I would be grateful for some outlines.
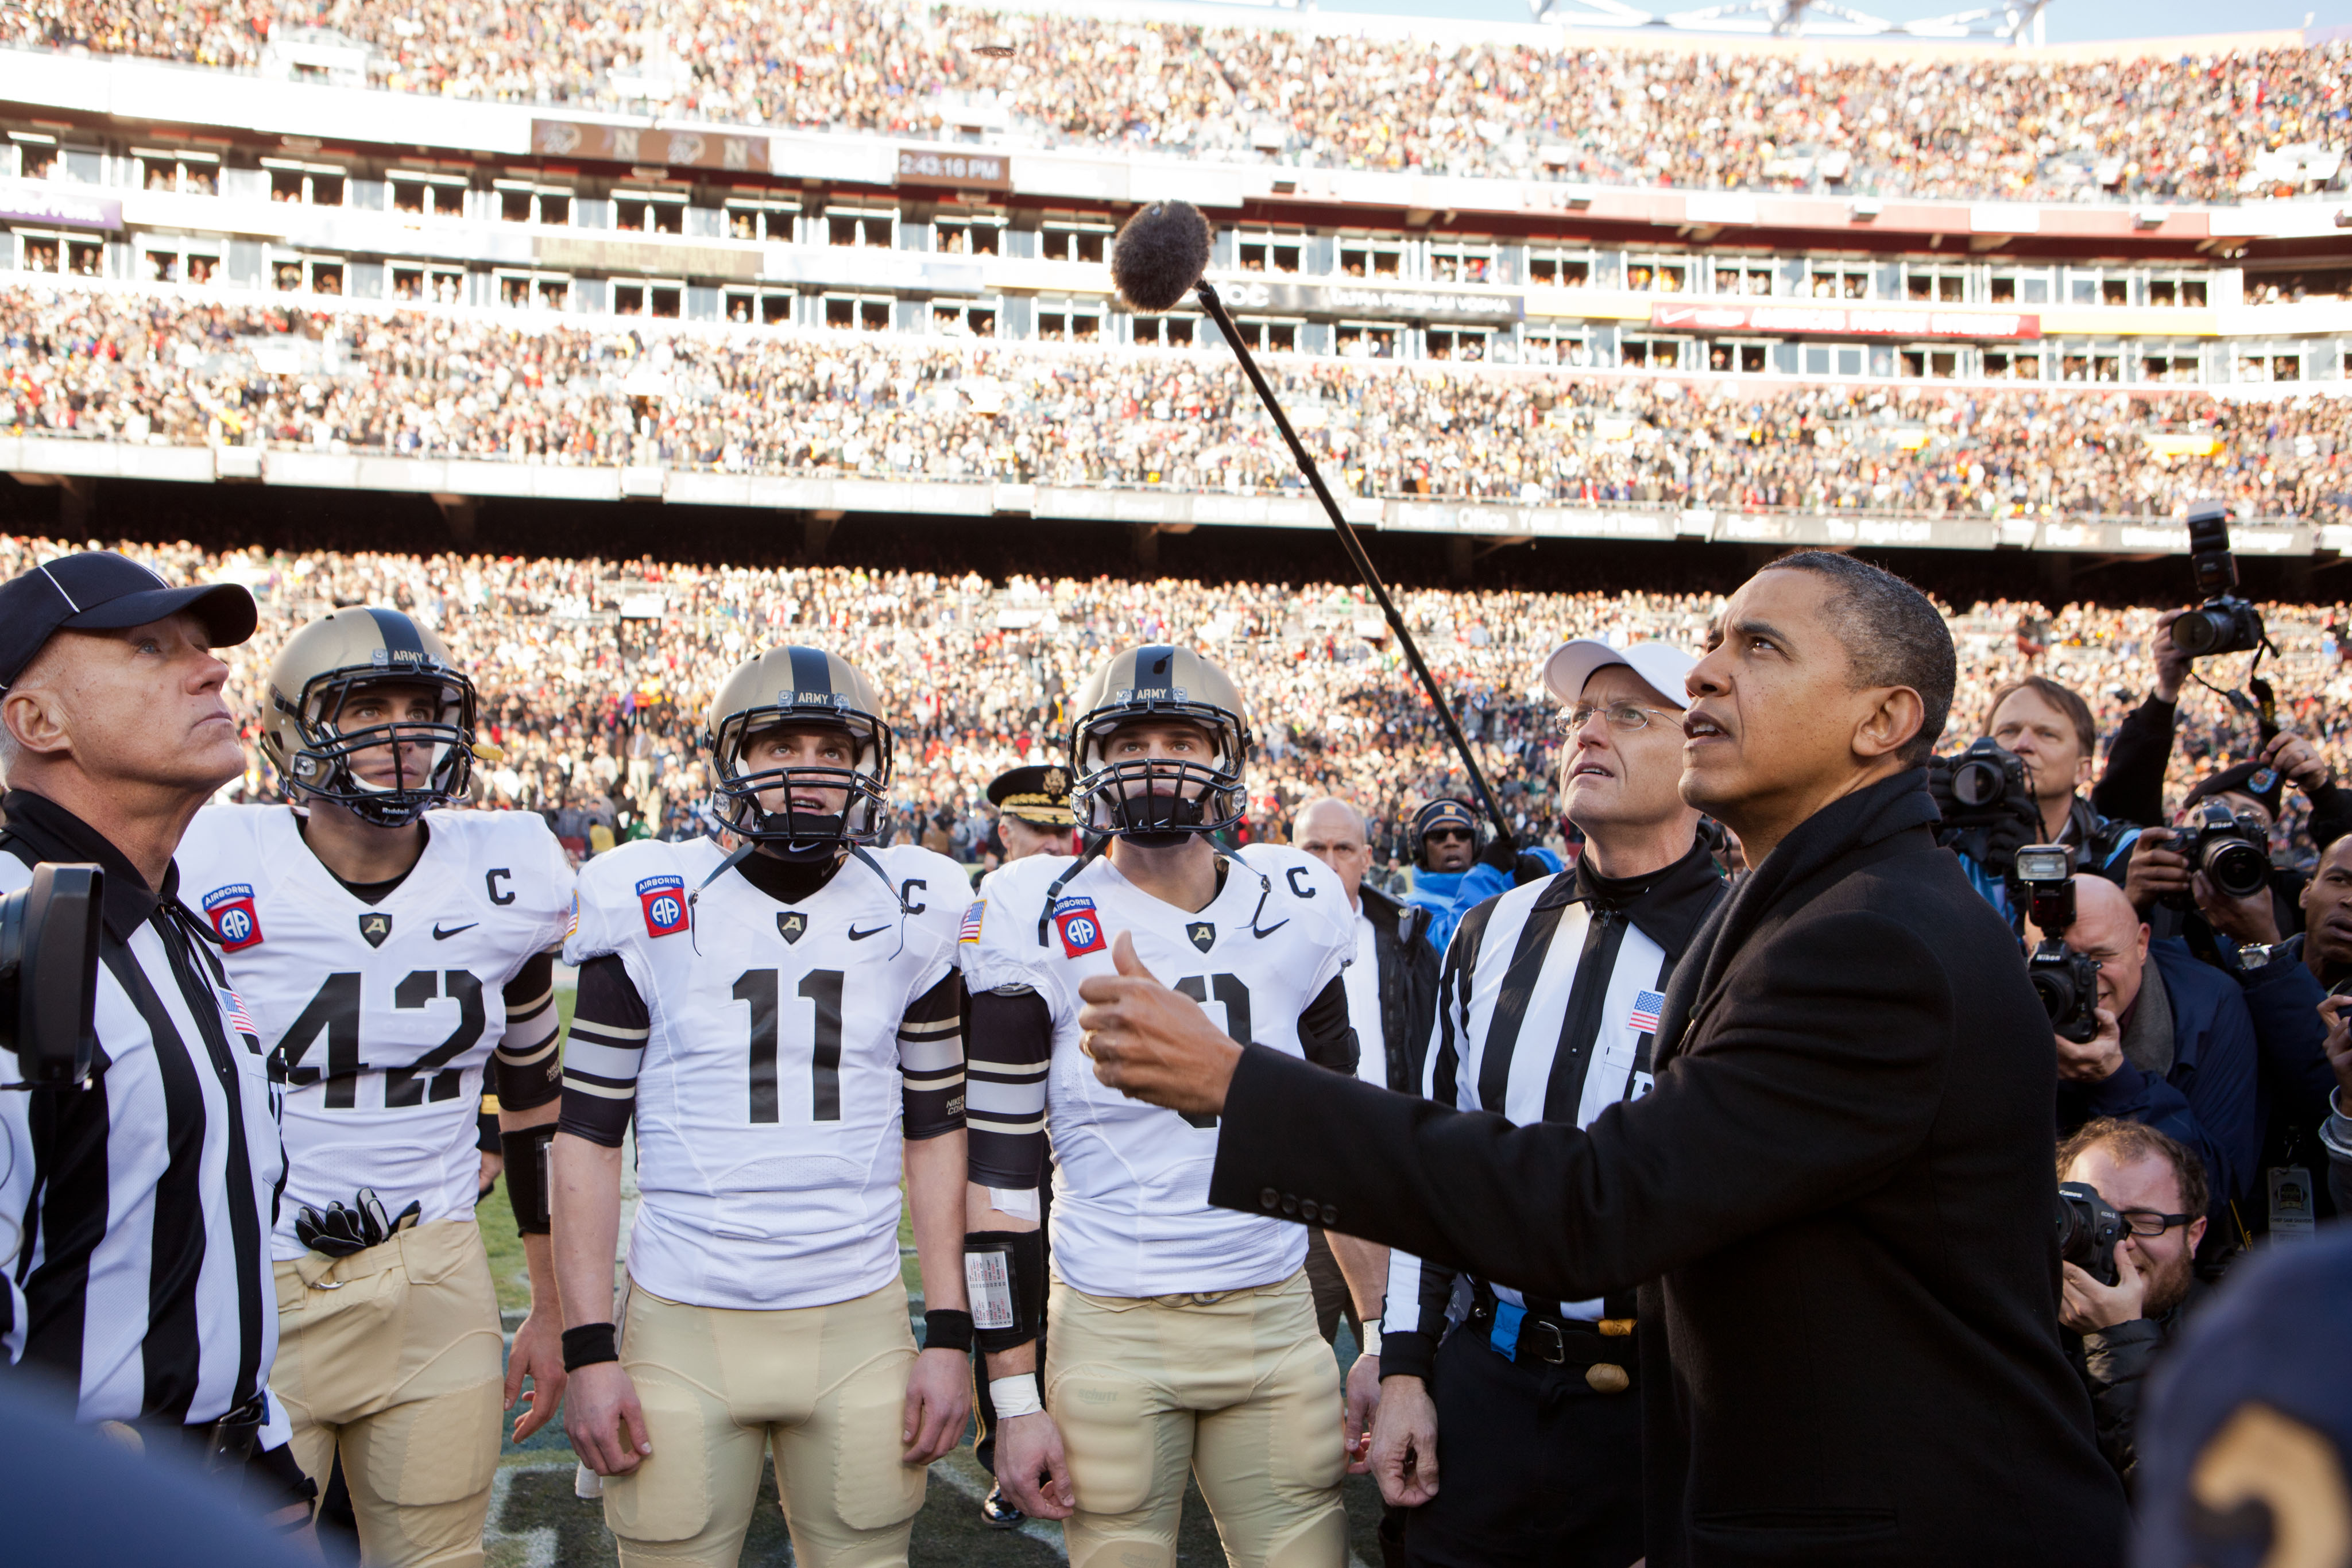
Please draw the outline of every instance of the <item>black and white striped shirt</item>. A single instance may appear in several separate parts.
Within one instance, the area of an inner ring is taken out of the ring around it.
[[[194,1423],[215,1420],[263,1390],[277,1350],[278,1325],[268,1240],[285,1168],[273,1089],[257,1036],[233,1026],[243,1012],[194,915],[178,906],[175,869],[158,896],[114,847],[55,802],[16,790],[5,796],[0,894],[24,887],[39,862],[94,862],[104,869],[104,925],[97,985],[95,1066],[87,1088],[0,1093],[0,1115],[13,1158],[0,1182],[1,1238],[22,1314],[6,1326],[9,1354],[74,1383],[81,1419]],[[17,1080],[16,1059],[0,1052],[0,1072]]]
[[[1423,1093],[1440,1104],[1500,1113],[1517,1124],[1548,1121],[1586,1126],[1608,1106],[1646,1093],[1651,1082],[1650,1051],[1672,967],[1725,890],[1721,876],[1704,846],[1695,846],[1680,862],[1647,878],[1601,879],[1587,865],[1507,892],[1471,910],[1451,939],[1441,977],[1438,1012],[1424,1071]],[[1382,1374],[1426,1375],[1457,1281],[1453,1270],[1392,1250],[1383,1322]],[[1507,1284],[1491,1285],[1498,1300],[1564,1318],[1595,1320],[1604,1315],[1603,1301],[1529,1301]]]

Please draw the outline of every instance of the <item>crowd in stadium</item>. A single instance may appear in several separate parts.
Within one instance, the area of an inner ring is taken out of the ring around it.
[[[604,109],[648,102],[693,119],[932,136],[965,121],[951,106],[984,93],[1022,137],[1054,143],[1132,143],[1175,152],[1338,167],[1759,190],[1816,185],[1927,196],[2213,200],[2300,189],[2301,180],[2255,160],[2278,149],[2339,139],[2347,108],[2344,46],[2154,58],[2053,62],[1807,56],[1444,42],[894,5],[693,3],[653,16],[633,6],[469,5],[330,0],[282,6],[257,0],[200,6],[175,0],[38,0],[9,11],[9,41],[250,68],[275,37],[318,28],[366,47],[371,82],[400,90]]]
[[[805,638],[847,656],[879,685],[898,729],[897,832],[977,862],[986,850],[988,780],[1023,760],[1058,760],[1066,734],[1062,701],[1112,647],[1165,638],[1195,643],[1226,664],[1254,705],[1260,751],[1252,772],[1251,833],[1282,840],[1300,805],[1328,792],[1360,802],[1384,858],[1401,862],[1408,819],[1424,800],[1467,788],[1430,713],[1359,590],[1316,584],[957,578],[824,567],[779,569],[400,554],[212,554],[184,546],[123,548],[180,580],[245,580],[262,604],[264,632],[231,652],[233,707],[252,715],[270,653],[295,627],[338,603],[393,603],[439,627],[482,688],[487,732],[504,750],[477,780],[487,802],[549,811],[566,839],[697,834],[709,782],[698,744],[708,695],[734,664],[772,643]],[[1577,634],[1699,645],[1720,599],[1705,595],[1425,591],[1401,593],[1401,607],[1472,735],[1519,831],[1557,841],[1549,706],[1530,683],[1544,650]],[[1970,740],[1995,689],[2021,674],[2045,673],[2091,699],[2105,735],[2147,693],[2155,610],[1998,602],[1949,611],[1963,673],[1947,750]],[[2264,606],[2289,674],[2273,674],[2290,716],[2348,775],[2352,763],[2352,673],[2340,663],[2352,636],[2342,608]],[[2187,687],[2168,784],[2175,795],[2246,753],[2253,729],[2210,690]],[[0,536],[0,578],[67,547]],[[255,750],[243,791],[275,799],[275,783]],[[2293,851],[2303,818],[2283,821],[2280,848]]]
[[[1298,487],[1297,474],[1234,362],[1188,351],[933,343],[849,335],[551,330],[473,316],[320,314],[121,295],[0,290],[0,433],[583,465],[654,464],[737,472],[1258,492]],[[2200,498],[2225,501],[2242,516],[2332,522],[2352,513],[2352,401],[2318,396],[2225,402],[2200,392],[1849,384],[1758,387],[1737,381],[1461,366],[1275,361],[1283,397],[1330,479],[1360,495],[1999,517],[2176,515]]]

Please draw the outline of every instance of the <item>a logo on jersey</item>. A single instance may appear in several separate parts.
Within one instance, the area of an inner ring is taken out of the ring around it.
[[[661,937],[684,930],[687,925],[687,909],[682,878],[677,875],[662,875],[641,880],[635,885],[649,937]]]
[[[258,923],[253,890],[249,884],[230,884],[210,892],[203,900],[203,908],[214,925],[225,952],[234,952],[261,943],[264,936]]]
[[[1058,929],[1066,956],[1073,957],[1105,950],[1106,944],[1099,918],[1091,899],[1083,897],[1063,899],[1055,906],[1053,918]]]
[[[1214,945],[1216,937],[1216,928],[1213,923],[1204,921],[1187,924],[1186,929],[1187,935],[1198,950],[1204,954],[1208,953]]]
[[[371,911],[359,915],[358,920],[359,933],[372,948],[380,948],[392,932],[392,918],[389,915],[379,912]]]
[[[1661,993],[1643,989],[1638,993],[1629,1018],[1629,1026],[1636,1032],[1654,1032],[1657,1030],[1664,998]]]
[[[806,931],[806,915],[797,912],[779,912],[775,917],[779,933],[788,944],[795,944]]]
[[[985,899],[972,901],[962,917],[958,939],[962,943],[977,944],[981,941],[985,906]]]

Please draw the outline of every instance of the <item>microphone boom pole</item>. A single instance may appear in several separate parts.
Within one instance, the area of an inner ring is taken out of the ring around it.
[[[1429,670],[1375,567],[1285,413],[1213,285],[1203,277],[1193,286],[1198,298],[1225,339],[1329,519],[1358,574],[1375,598],[1407,661],[1433,705],[1495,829],[1498,841],[1511,841],[1513,834],[1448,702]]]

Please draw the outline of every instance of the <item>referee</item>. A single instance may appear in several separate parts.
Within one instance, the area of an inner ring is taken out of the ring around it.
[[[1687,653],[1656,642],[1619,651],[1585,639],[1557,648],[1544,666],[1546,685],[1561,704],[1565,810],[1587,838],[1575,871],[1514,889],[1470,911],[1445,954],[1423,1092],[1440,1103],[1499,1112],[1515,1122],[1588,1123],[1606,1106],[1647,1092],[1651,1040],[1672,967],[1725,890],[1679,789]],[[1641,1406],[1635,1397],[1633,1301],[1536,1301],[1506,1285],[1467,1281],[1468,1319],[1446,1334],[1456,1275],[1398,1249],[1391,1254],[1370,1465],[1388,1503],[1406,1510],[1402,1560],[1420,1568],[1623,1568],[1643,1556]]]
[[[255,1034],[195,919],[180,905],[173,853],[196,809],[245,767],[236,724],[221,697],[227,667],[209,650],[248,638],[257,619],[251,595],[235,584],[174,589],[152,571],[110,551],[60,557],[0,586],[0,894],[26,887],[39,862],[96,862],[104,875],[92,1072],[86,1088],[0,1093],[0,1122],[14,1156],[0,1185],[0,1210],[24,1222],[3,1262],[22,1287],[22,1320],[7,1326],[10,1358],[48,1373],[74,1394],[80,1421],[109,1424],[127,1444],[178,1443],[240,1489],[247,1506],[299,1528],[312,1488],[286,1448],[287,1422],[266,1391],[278,1338],[268,1238],[284,1164],[271,1082]],[[0,1072],[17,1080],[16,1063],[0,1054]]]

